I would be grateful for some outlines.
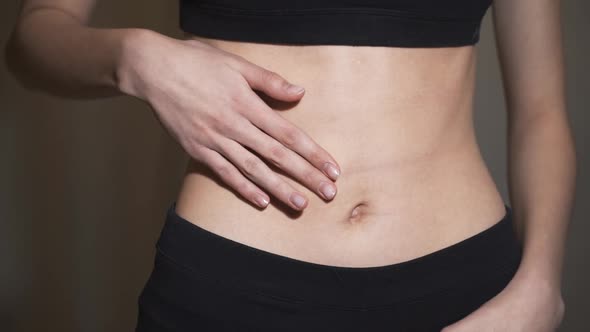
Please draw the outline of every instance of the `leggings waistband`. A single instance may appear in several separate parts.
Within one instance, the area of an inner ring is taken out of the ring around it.
[[[446,247],[409,260],[388,265],[365,267],[350,267],[325,265],[296,259],[266,251],[226,238],[196,225],[181,217],[175,211],[175,200],[167,210],[165,223],[156,245],[158,252],[199,277],[215,280],[224,286],[272,296],[289,302],[344,307],[374,307],[394,305],[402,301],[417,300],[421,297],[433,295],[455,286],[467,283],[475,286],[500,276],[513,275],[521,259],[521,247],[512,228],[512,209],[505,203],[505,214],[501,220],[485,230]]]

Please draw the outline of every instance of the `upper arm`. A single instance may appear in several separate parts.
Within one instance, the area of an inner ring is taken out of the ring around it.
[[[493,21],[498,55],[500,63],[508,110],[511,116],[527,115],[533,115],[548,111],[563,111],[565,101],[563,52],[562,48],[560,0],[493,0]]]
[[[96,4],[97,0],[24,0],[21,2],[20,13],[20,18],[22,18],[29,14],[38,10],[57,10],[72,17],[73,18],[82,23],[87,23]]]

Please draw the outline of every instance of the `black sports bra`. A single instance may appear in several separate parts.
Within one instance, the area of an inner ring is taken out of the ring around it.
[[[390,46],[405,47],[434,47],[457,46],[475,44],[479,41],[479,31],[482,19],[493,0],[292,0],[288,1],[276,0],[180,0],[180,27],[183,31],[205,37],[250,42],[303,45],[322,45]]]

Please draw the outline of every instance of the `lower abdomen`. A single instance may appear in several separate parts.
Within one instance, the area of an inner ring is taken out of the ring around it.
[[[414,258],[449,245],[492,225],[504,216],[504,203],[473,141],[469,140],[406,160],[387,160],[387,149],[395,149],[395,144],[358,150],[351,146],[344,152],[336,139],[318,139],[318,143],[332,153],[341,166],[341,174],[336,183],[338,195],[331,201],[325,201],[310,190],[290,178],[280,176],[299,191],[305,193],[310,203],[300,214],[280,203],[271,195],[271,203],[262,211],[234,192],[219,184],[219,179],[206,167],[193,160],[189,163],[176,208],[178,214],[191,222],[220,235],[264,250],[299,259],[328,265],[351,266],[370,266],[390,264]],[[352,210],[358,206],[358,216],[351,218]],[[371,155],[375,162],[371,165]]]

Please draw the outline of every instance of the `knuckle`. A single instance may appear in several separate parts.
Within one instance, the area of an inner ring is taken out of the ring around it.
[[[254,111],[261,109],[267,109],[270,107],[263,101],[262,101],[255,91],[250,87],[246,87],[246,92],[244,92],[244,97],[241,101],[239,105],[239,110],[247,112]]]
[[[284,80],[280,75],[273,71],[265,70],[264,73],[263,79],[273,86],[272,87],[279,89],[283,87],[285,85],[285,81]]]
[[[245,180],[241,180],[240,182],[239,180],[235,186],[235,189],[240,193],[245,196],[252,196],[251,191],[251,186],[249,182]]]
[[[249,63],[244,57],[238,54],[233,53],[224,51],[225,50],[221,50],[221,51],[225,56],[222,57],[222,62],[226,65],[228,69],[230,69],[234,71],[241,72],[245,66],[247,66]]]
[[[307,169],[302,172],[302,177],[301,175],[302,180],[306,183],[313,183],[314,179],[316,179],[316,176],[317,172],[313,169]]]
[[[252,130],[257,129],[253,124],[247,117],[241,116],[240,117],[236,117],[235,121],[233,121],[232,126],[236,131],[241,132],[252,132]]]
[[[203,144],[209,146],[214,146],[215,144],[215,134],[214,131],[216,130],[211,127],[205,126],[201,126],[201,128],[197,129],[196,132],[195,136],[192,140],[194,145],[198,148],[200,148]]]
[[[220,124],[220,131],[224,136],[228,136],[235,139],[235,138],[241,137],[246,135],[242,135],[245,129],[247,124],[239,118],[232,118],[234,119],[229,119],[225,120],[221,126]]]
[[[213,125],[216,123],[216,119],[208,114],[205,114],[197,118],[196,116],[192,117],[185,123],[190,129],[190,136],[194,137],[198,137],[199,134],[207,134],[214,129]]]
[[[187,153],[193,158],[199,160],[204,160],[206,156],[205,155],[204,150],[202,145],[194,141],[188,141],[190,142],[186,143],[184,148]]]
[[[231,169],[229,166],[230,165],[225,165],[221,164],[223,165],[216,165],[214,168],[215,172],[219,175],[220,178],[225,179],[230,179],[232,174]]]
[[[202,125],[199,129],[201,133],[205,136],[210,136],[210,135],[212,131],[223,131],[227,122],[226,120],[222,120],[222,117],[212,116],[207,119],[207,125]]]
[[[232,68],[238,68],[244,64],[246,60],[245,58],[238,54],[227,52],[224,57],[223,59],[226,63],[226,64]],[[224,52],[226,51],[221,51]]]
[[[212,134],[215,132],[219,133],[223,133],[229,130],[233,126],[237,119],[232,113],[227,111],[225,112],[216,112],[212,114],[207,115],[206,119],[200,119],[204,123],[198,129],[206,134]]]
[[[280,145],[281,144],[276,144],[271,147],[269,151],[269,158],[272,163],[278,166],[282,165],[287,156],[286,153],[284,146]]]
[[[327,158],[324,158],[322,153],[317,147],[313,147],[309,154],[309,160],[310,160],[312,164],[320,164],[321,162],[322,161],[326,159]]]
[[[229,102],[229,108],[233,110],[240,110],[244,108],[244,105],[246,105],[249,103],[247,101],[253,90],[246,84],[245,84],[237,88],[228,95]]]
[[[244,173],[245,172],[248,177],[252,177],[259,173],[262,167],[262,162],[259,158],[255,157],[249,157],[244,160],[243,169]]]
[[[294,128],[290,127],[286,127],[282,129],[282,137],[281,135],[282,142],[285,146],[290,147],[294,147],[298,139],[299,135],[298,131]]]

